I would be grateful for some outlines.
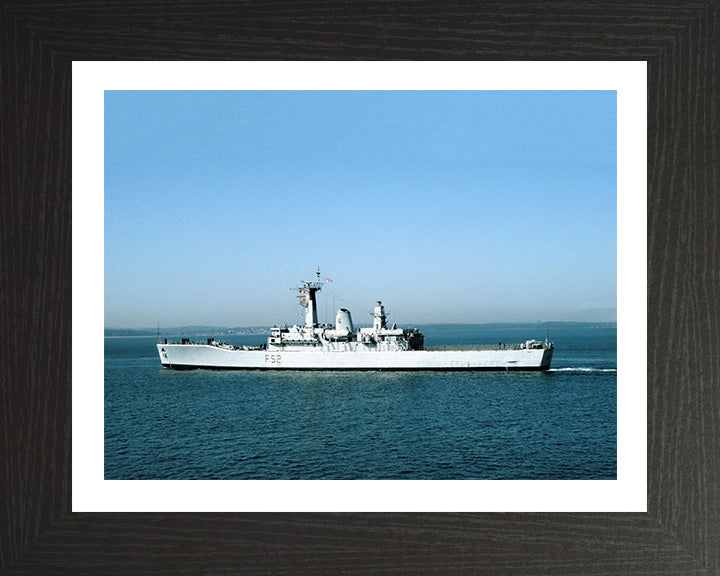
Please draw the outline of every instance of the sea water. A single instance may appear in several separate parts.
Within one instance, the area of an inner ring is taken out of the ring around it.
[[[104,470],[106,479],[616,479],[616,418],[617,380],[616,325],[612,323],[551,323],[550,339],[556,344],[551,370],[544,372],[334,372],[170,370],[161,368],[154,337],[105,338],[104,399]],[[489,325],[422,325],[426,347],[447,347],[504,342],[511,345],[531,338],[545,340],[546,324],[497,324]],[[224,337],[227,343],[257,345],[265,341],[265,336]]]

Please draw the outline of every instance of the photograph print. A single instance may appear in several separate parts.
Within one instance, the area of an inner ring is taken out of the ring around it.
[[[104,479],[292,480],[613,480],[617,478],[617,93],[611,90],[547,91],[106,91],[104,103]]]

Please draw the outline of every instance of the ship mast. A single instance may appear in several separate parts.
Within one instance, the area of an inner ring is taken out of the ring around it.
[[[300,305],[306,308],[305,321],[305,328],[312,328],[318,326],[317,308],[316,297],[316,292],[321,290],[323,284],[320,279],[320,271],[319,267],[316,273],[317,277],[316,282],[302,281],[301,285],[297,287],[300,299]]]
[[[546,324],[546,338],[545,345],[547,349],[549,342],[549,320]]]
[[[377,304],[374,309],[373,318],[373,328],[378,334],[381,330],[386,328],[387,320],[384,307],[381,301],[377,301]]]

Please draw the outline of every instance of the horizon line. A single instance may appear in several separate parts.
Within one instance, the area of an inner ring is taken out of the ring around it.
[[[531,321],[498,321],[476,322],[420,322],[416,323],[410,322],[404,324],[408,325],[412,324],[424,326],[435,325],[480,325],[503,324],[543,324],[547,323],[558,324],[617,324],[617,320],[535,320]],[[228,329],[251,328],[269,328],[273,326],[277,326],[277,322],[272,324],[257,324],[238,326],[234,326],[207,324],[190,324],[162,327],[163,330],[185,328],[224,328]],[[103,330],[117,330],[148,331],[157,332],[158,327],[143,327],[139,328],[119,327],[113,327],[105,326]],[[365,326],[361,322],[358,326]],[[281,324],[284,325],[292,325],[290,324]]]

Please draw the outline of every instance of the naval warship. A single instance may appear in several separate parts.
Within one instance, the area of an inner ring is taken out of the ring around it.
[[[262,369],[285,370],[546,370],[550,368],[554,345],[546,338],[545,342],[533,339],[514,345],[500,343],[496,346],[473,349],[459,349],[427,350],[424,346],[424,337],[417,328],[403,329],[388,325],[384,306],[380,300],[373,308],[373,327],[354,328],[350,311],[344,308],[337,309],[335,326],[318,323],[316,294],[322,289],[319,270],[315,281],[303,281],[297,288],[297,295],[305,313],[305,325],[273,327],[266,344],[255,347],[230,345],[212,338],[202,342],[193,342],[185,337],[179,342],[158,341],[157,348],[163,367],[173,369]]]

